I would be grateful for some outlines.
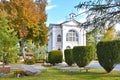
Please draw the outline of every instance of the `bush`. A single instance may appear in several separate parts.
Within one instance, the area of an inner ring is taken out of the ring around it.
[[[25,71],[23,70],[14,70],[14,74],[17,78],[18,73],[19,74],[22,76],[26,75],[25,74]]]
[[[47,61],[44,59],[36,59],[35,62],[38,63],[45,63]]]
[[[48,62],[52,64],[53,65],[55,65],[57,63],[61,63],[62,61],[62,52],[59,50],[53,50],[49,52],[48,55]]]
[[[94,57],[94,52],[95,54],[93,47],[91,46],[77,46],[73,48],[73,58],[76,64],[80,67],[84,67],[91,62],[92,59],[93,61]]]
[[[100,65],[105,69],[108,73],[112,71],[112,69],[116,66],[114,65],[120,61],[120,59],[119,61],[120,57],[119,59],[120,53],[120,41],[108,41],[104,42],[99,42],[97,45],[97,54]]]
[[[30,64],[28,65],[35,64],[35,60],[33,58],[31,59],[26,58],[24,62],[26,64]]]
[[[10,54],[7,53],[3,55],[3,57],[2,55],[0,59],[3,63],[4,62],[5,65],[8,65],[10,63],[17,63],[18,59],[19,61],[20,59],[16,54],[12,54],[8,53]]]
[[[66,49],[64,52],[65,58],[65,62],[70,66],[72,66],[73,62],[74,64],[72,53],[72,49]]]

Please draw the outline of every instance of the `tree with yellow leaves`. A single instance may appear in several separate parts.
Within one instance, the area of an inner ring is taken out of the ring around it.
[[[114,32],[115,34],[115,29],[113,28],[109,28],[105,33],[103,39],[102,37],[102,41],[109,41],[114,40],[115,35]]]
[[[24,42],[28,40],[29,39],[31,39],[33,43],[42,45],[47,44],[47,34],[48,30],[45,23],[47,18],[45,11],[46,4],[46,0],[38,0],[37,3],[36,3],[31,0],[9,0],[11,1],[6,1],[0,2],[4,4],[3,5],[1,8],[3,8],[8,14],[9,26],[15,30],[16,32],[17,30],[18,37],[20,40],[20,46],[23,54],[23,58],[25,59],[24,46],[25,48],[24,43]]]

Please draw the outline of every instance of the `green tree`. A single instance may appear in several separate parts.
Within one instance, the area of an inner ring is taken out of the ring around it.
[[[72,49],[66,49],[64,50],[65,62],[69,65],[67,66],[72,66],[73,63],[74,65],[73,54]]]
[[[105,27],[106,24],[110,26],[108,27],[115,27],[113,26],[117,23],[120,23],[120,0],[91,0],[93,1],[89,0],[91,1],[81,2],[76,6],[74,7],[79,9],[81,9],[79,8],[86,9],[87,15],[88,13],[87,20],[86,22],[82,24],[85,28],[90,27],[92,27],[92,31],[97,30],[102,30],[106,29],[106,25]]]
[[[120,31],[117,31],[115,35],[115,39],[118,40],[120,40]]]
[[[9,2],[5,1],[0,3],[3,3],[3,7],[0,8],[2,8],[7,12],[9,16],[8,15],[9,22],[9,26],[15,30],[16,32],[17,30],[18,38],[20,39],[19,43],[20,42],[21,51],[23,55],[24,60],[25,58],[25,54],[24,50],[25,44],[24,46],[25,41],[30,40],[28,39],[32,40],[33,43],[37,45],[42,45],[47,44],[47,34],[48,30],[45,23],[47,18],[45,17],[47,17],[45,11],[46,4],[46,0],[39,0],[36,5],[32,0],[10,0]],[[37,6],[38,5],[40,6]]]
[[[15,61],[16,57],[17,59],[17,55],[18,51],[17,53],[18,49],[17,51],[18,45],[17,47],[18,40],[16,32],[13,32],[15,31],[8,26],[7,13],[6,15],[5,11],[0,10],[0,53],[3,57],[3,62],[6,63],[11,61]]]
[[[80,67],[84,67],[90,63],[94,58],[94,52],[95,54],[94,49],[92,46],[75,46],[72,51],[73,51],[73,59],[76,64]]]
[[[114,40],[115,36],[115,29],[111,28],[109,28],[105,33],[103,39],[102,37],[102,41],[109,41]]]
[[[105,41],[103,42],[99,42],[97,45],[97,54],[100,65],[105,69],[108,73],[112,71],[116,65],[116,64],[120,62],[120,48],[119,50],[120,46],[120,41]]]
[[[86,36],[86,40],[87,46],[94,45],[95,45],[95,40],[93,34],[91,34],[87,33]]]

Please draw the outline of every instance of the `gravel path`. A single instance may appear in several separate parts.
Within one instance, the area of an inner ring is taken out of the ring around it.
[[[53,68],[62,69],[71,69],[72,68],[70,67],[66,66],[68,65],[64,62],[62,63],[61,63],[55,66],[53,66]],[[102,68],[100,64],[99,65],[98,61],[93,61],[88,65],[85,67],[94,68]],[[30,65],[33,67],[40,70],[47,70],[47,68],[43,66],[41,65],[43,64],[32,64],[34,65]],[[10,65],[11,67],[11,69],[20,69],[22,65],[26,65],[24,64],[14,64]],[[120,71],[120,64],[117,64],[113,70]],[[73,68],[77,69],[76,68],[78,69],[78,66],[74,65],[74,67],[71,67]]]
[[[65,62],[63,62],[63,63],[56,66],[53,66],[53,68],[62,69],[71,69],[72,68],[76,70],[76,67],[78,70],[78,66],[70,67],[69,68]],[[102,68],[102,67],[99,63],[98,61],[93,61],[88,65],[85,67],[94,68]],[[117,64],[113,70],[120,71],[120,64]]]

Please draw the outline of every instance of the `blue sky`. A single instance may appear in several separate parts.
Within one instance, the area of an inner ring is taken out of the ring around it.
[[[84,11],[85,10],[79,10],[79,11],[75,8],[73,7],[76,6],[78,4],[80,3],[78,2],[90,1],[88,0],[47,0],[48,4],[46,8],[47,18],[47,23],[46,21],[47,25],[51,24],[49,23],[58,24],[63,22],[67,20],[68,20],[70,12],[71,13],[73,13],[78,14]],[[83,14],[79,16],[75,19],[80,22],[84,22],[85,20],[85,14]],[[120,24],[117,24],[117,30],[120,30]]]
[[[75,8],[73,7],[76,6],[78,4],[79,4],[80,1],[83,2],[81,1],[85,1],[85,0],[48,0],[48,4],[46,8],[47,18],[48,18],[47,21],[47,25],[49,25],[51,23],[56,23],[54,24],[60,23],[68,19],[69,18],[69,14],[72,13],[78,14],[80,11],[79,11]],[[82,18],[84,17],[80,16],[78,16],[80,17],[76,19]]]

